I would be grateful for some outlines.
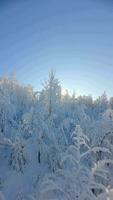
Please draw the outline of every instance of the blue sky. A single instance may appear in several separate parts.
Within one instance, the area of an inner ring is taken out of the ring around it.
[[[59,78],[63,88],[69,89],[69,91],[75,90],[79,94],[92,94],[94,97],[102,94],[104,90],[107,92],[108,96],[113,96],[113,5],[112,0],[61,0],[19,0],[21,1],[13,0],[0,0],[0,75],[15,72],[19,81],[26,84],[30,83],[35,89],[40,88],[42,81],[47,78],[48,73],[51,69],[55,69],[57,77]]]

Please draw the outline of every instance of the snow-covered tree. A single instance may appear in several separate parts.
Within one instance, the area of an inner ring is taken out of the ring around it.
[[[33,91],[32,86],[24,86],[19,84],[14,77],[1,77],[0,80],[0,162],[0,175],[1,179],[0,187],[6,197],[7,197],[10,192],[9,199],[16,199],[16,194],[18,193],[17,198],[24,200],[34,199],[43,200],[93,200],[112,199],[113,177],[113,109],[113,99],[108,100],[105,93],[95,100],[90,96],[75,96],[75,94],[71,95],[67,92],[62,95],[61,91],[61,87],[58,80],[53,72],[51,72],[48,81],[45,82],[41,91],[39,92]],[[18,171],[25,172],[24,174],[18,173]],[[7,161],[9,159],[10,168]],[[30,162],[27,164],[28,157]],[[28,191],[32,194],[28,195]],[[16,170],[11,170],[11,167]]]
[[[52,70],[49,75],[49,77],[48,81],[46,81],[43,85],[43,90],[41,92],[40,97],[40,101],[42,101],[47,108],[48,110],[49,116],[52,116],[50,115],[54,112],[53,111],[58,104],[60,103],[61,99],[61,87],[58,80],[55,76],[54,72]]]

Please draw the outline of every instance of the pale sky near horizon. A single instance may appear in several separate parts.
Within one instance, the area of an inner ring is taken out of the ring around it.
[[[50,69],[54,69],[56,71],[56,75],[59,79],[62,86],[70,91],[74,90],[79,94],[86,94],[84,95],[92,94],[93,97],[100,95],[105,91],[109,96],[113,96],[113,0],[19,0],[0,0],[0,75],[5,74],[9,74],[15,72],[18,80],[22,83],[33,85],[35,89],[40,88],[41,82],[47,78]]]

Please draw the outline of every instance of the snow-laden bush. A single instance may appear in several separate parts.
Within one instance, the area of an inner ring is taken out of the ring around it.
[[[62,159],[60,165],[61,169],[55,171],[54,175],[51,174],[45,177],[42,182],[40,188],[40,193],[39,191],[40,196],[39,200],[46,199],[44,200],[55,199],[53,198],[60,200],[60,199],[65,200],[65,199],[70,200],[97,200],[99,195],[105,193],[106,191],[106,186],[104,181],[103,180],[107,179],[107,173],[108,173],[104,168],[105,163],[109,163],[112,161],[108,160],[98,161],[98,163],[95,163],[95,160],[92,160],[92,165],[85,165],[83,161],[82,163],[82,159],[87,159],[87,155],[91,154],[91,156],[100,150],[104,152],[108,151],[107,149],[103,148],[93,147],[95,148],[90,148],[90,146],[86,143],[89,143],[89,139],[87,137],[83,132],[80,126],[77,125],[74,132],[72,134],[72,141],[73,145],[69,146]],[[85,147],[87,148],[82,148]]]
[[[12,145],[12,147],[9,163],[9,165],[13,167],[14,170],[15,168],[15,170],[23,172],[24,168],[25,165],[27,161],[26,156],[25,149],[24,149],[25,147],[21,140],[18,138],[17,137],[15,141]]]

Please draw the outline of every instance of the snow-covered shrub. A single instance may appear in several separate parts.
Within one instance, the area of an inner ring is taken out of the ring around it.
[[[67,187],[71,186],[71,182],[72,181],[73,183],[73,176],[75,180],[73,184],[75,188],[74,191],[79,191],[78,198],[78,199],[82,200],[89,199],[87,200],[94,199],[98,199],[98,195],[105,192],[106,188],[106,182],[108,185],[107,174],[108,176],[108,171],[104,169],[105,164],[111,162],[110,160],[106,160],[100,161],[97,164],[94,158],[93,160],[92,157],[93,156],[99,151],[106,152],[110,152],[106,149],[101,147],[94,147],[92,148],[88,145],[89,141],[88,137],[84,134],[80,126],[78,125],[77,125],[74,132],[72,134],[72,145],[69,146],[61,162],[61,167],[64,172],[65,176],[68,174],[72,180],[71,180],[69,181],[70,185]],[[69,188],[64,192],[68,191],[69,194]],[[73,200],[75,195],[76,194],[73,194]]]
[[[48,149],[48,162],[49,168],[53,171],[51,172],[55,172],[55,170],[59,168],[60,164],[60,155],[61,157],[60,152],[60,146],[54,145],[50,145],[50,147]]]
[[[24,167],[27,161],[26,157],[25,148],[24,150],[25,146],[24,145],[19,138],[16,138],[15,142],[13,143],[10,157],[9,164],[10,165],[14,168],[12,169],[16,169],[15,170],[23,172]]]

